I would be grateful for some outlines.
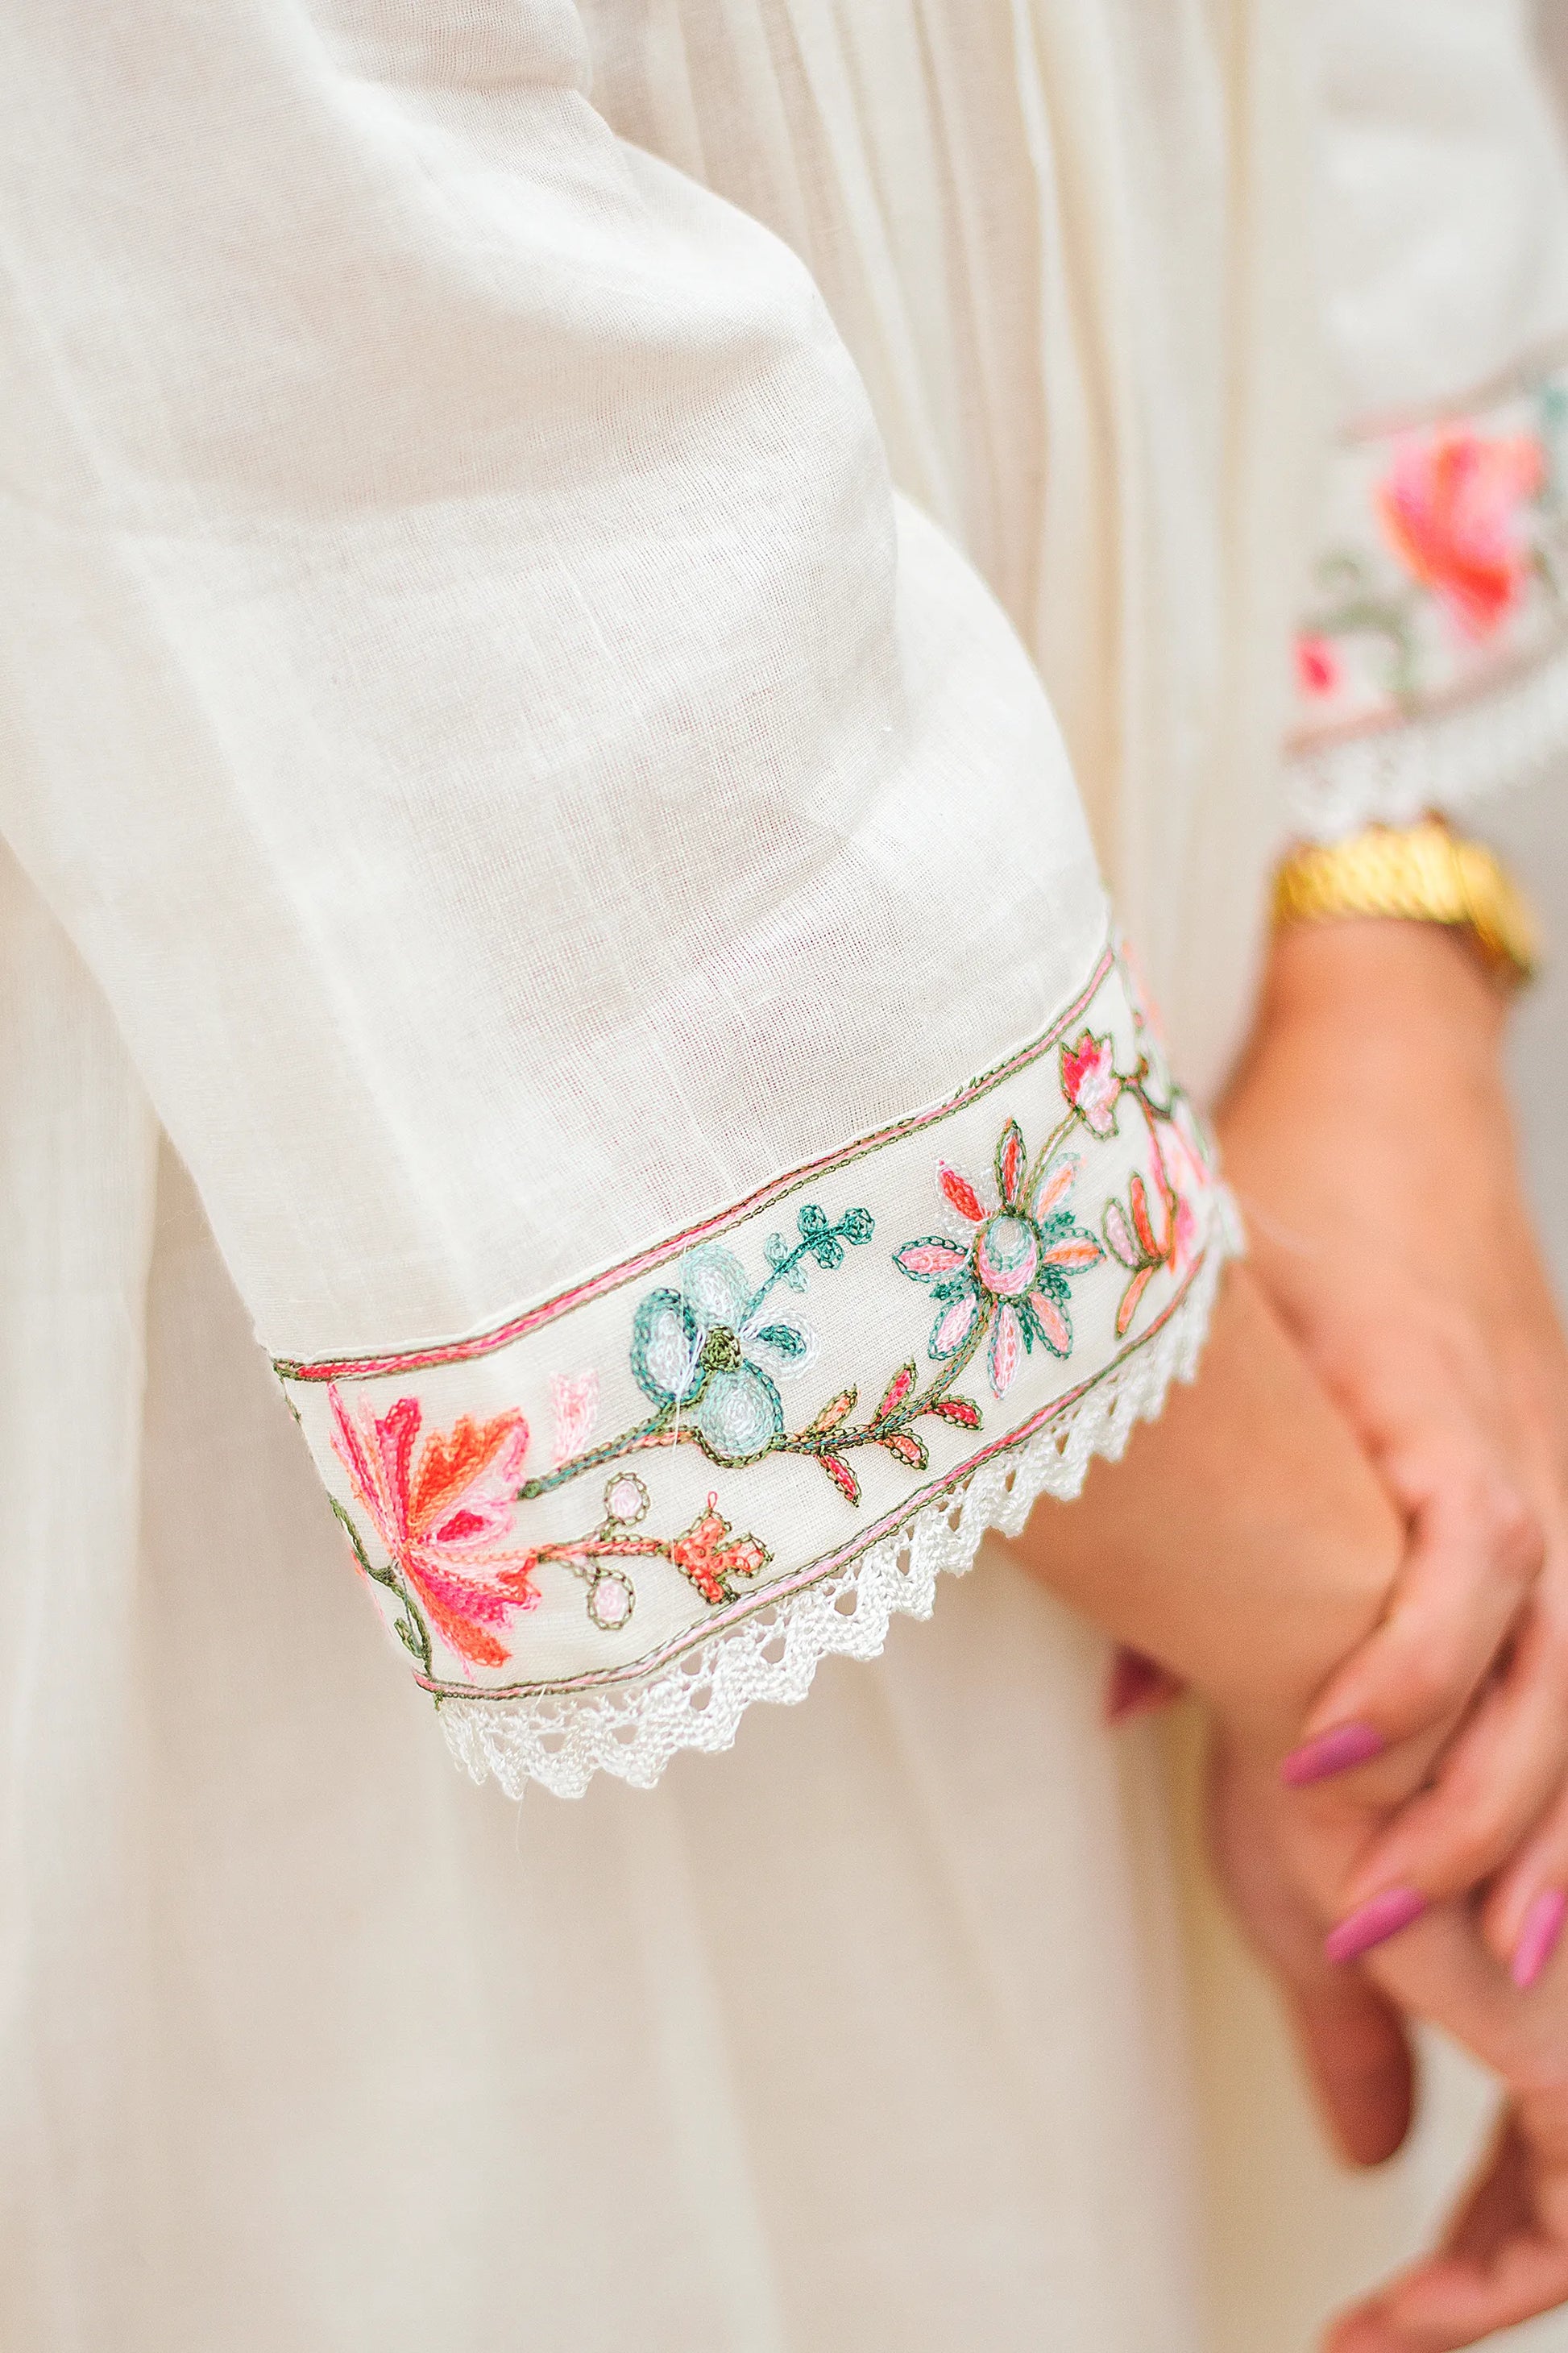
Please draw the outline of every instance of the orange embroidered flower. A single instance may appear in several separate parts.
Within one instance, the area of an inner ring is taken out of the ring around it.
[[[1129,1187],[1129,1214],[1114,1198],[1107,1205],[1102,1224],[1112,1254],[1131,1274],[1119,1305],[1115,1326],[1118,1338],[1125,1336],[1149,1282],[1159,1270],[1166,1267],[1179,1282],[1184,1280],[1196,1260],[1202,1234],[1194,1201],[1206,1180],[1206,1170],[1184,1104],[1178,1106],[1174,1119],[1150,1124],[1153,1177],[1162,1207],[1163,1232],[1156,1229],[1144,1176],[1134,1172]]]
[[[1490,636],[1517,605],[1530,567],[1531,554],[1519,510],[1542,489],[1547,469],[1542,445],[1532,435],[1486,438],[1468,427],[1456,427],[1424,441],[1408,440],[1396,447],[1389,472],[1376,491],[1379,517],[1394,551],[1414,577],[1434,592],[1465,636],[1479,640]]]
[[[733,1577],[755,1577],[772,1558],[769,1550],[750,1535],[732,1536],[731,1524],[719,1514],[717,1494],[708,1494],[706,1510],[689,1528],[670,1542],[668,1556],[709,1603],[716,1605],[731,1597]]]
[[[483,1424],[461,1416],[447,1433],[431,1432],[416,1455],[423,1414],[418,1399],[400,1398],[384,1417],[366,1405],[356,1422],[335,1383],[329,1389],[333,1447],[394,1565],[448,1648],[470,1665],[503,1665],[510,1654],[498,1636],[512,1612],[537,1605],[531,1555],[496,1549],[510,1527],[519,1476],[528,1443],[527,1424],[514,1409]]]

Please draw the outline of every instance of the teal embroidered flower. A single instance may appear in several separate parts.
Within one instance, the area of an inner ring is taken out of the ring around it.
[[[784,1434],[786,1421],[774,1376],[808,1365],[816,1351],[814,1336],[800,1323],[768,1310],[769,1298],[778,1285],[804,1291],[810,1262],[829,1270],[842,1263],[845,1244],[868,1241],[875,1225],[868,1210],[853,1208],[834,1226],[817,1205],[806,1203],[798,1213],[799,1242],[793,1247],[775,1234],[767,1246],[770,1272],[755,1289],[737,1257],[720,1244],[702,1244],[682,1258],[679,1288],[653,1291],[639,1303],[633,1327],[629,1361],[635,1380],[664,1417],[689,1430],[711,1460],[725,1466],[752,1461],[773,1450]]]
[[[931,1359],[970,1358],[989,1333],[987,1369],[992,1392],[1000,1399],[1011,1388],[1024,1358],[1037,1343],[1064,1359],[1073,1347],[1069,1277],[1097,1264],[1105,1253],[1096,1237],[1078,1227],[1065,1205],[1078,1175],[1079,1161],[1066,1154],[1050,1159],[1026,1198],[1026,1154],[1017,1123],[1009,1121],[997,1146],[995,1164],[998,1207],[988,1208],[969,1180],[945,1162],[938,1163],[938,1182],[948,1204],[976,1230],[968,1242],[938,1234],[909,1242],[894,1253],[895,1261],[912,1281],[931,1284],[940,1308],[927,1345]]]

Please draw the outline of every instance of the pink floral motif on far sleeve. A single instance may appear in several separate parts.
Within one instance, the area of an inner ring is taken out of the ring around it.
[[[1303,632],[1295,639],[1294,655],[1298,690],[1305,697],[1320,697],[1332,694],[1341,682],[1342,664],[1331,639],[1319,632]]]
[[[1489,438],[1467,425],[1398,442],[1376,497],[1380,520],[1392,549],[1413,577],[1433,592],[1463,637],[1479,641],[1492,636],[1519,603],[1531,569],[1531,549],[1525,510],[1540,491],[1548,469],[1541,441],[1529,433]]]

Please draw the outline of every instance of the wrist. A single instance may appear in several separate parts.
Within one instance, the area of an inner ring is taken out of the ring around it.
[[[1439,1037],[1447,1054],[1495,1071],[1506,1026],[1509,995],[1458,929],[1439,924],[1368,917],[1284,923],[1271,939],[1259,1018],[1263,1027],[1298,1028],[1331,1024],[1348,1046],[1377,1035]]]
[[[1031,1573],[1116,1638],[1153,1657],[1195,1688],[1248,1749],[1284,1755],[1327,1679],[1379,1620],[1399,1569],[1404,1533],[1373,1472],[1246,1267],[1227,1273],[1196,1381],[1173,1391],[1161,1419],[1137,1429],[1121,1464],[1095,1463],[1078,1503],[1038,1504],[1015,1549]]]

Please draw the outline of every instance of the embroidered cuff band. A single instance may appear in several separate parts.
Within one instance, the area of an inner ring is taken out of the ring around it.
[[[1293,823],[1306,836],[1328,841],[1371,821],[1407,825],[1432,806],[1455,811],[1482,794],[1525,781],[1568,743],[1568,365],[1562,352],[1522,365],[1511,379],[1478,396],[1465,414],[1373,422],[1343,438],[1331,466],[1312,595],[1296,640],[1296,715],[1290,745]]]
[[[518,1791],[530,1778],[573,1795],[600,1768],[646,1787],[679,1748],[726,1746],[752,1699],[798,1700],[826,1651],[877,1652],[892,1610],[929,1613],[936,1569],[967,1567],[987,1525],[1016,1530],[1038,1493],[1076,1493],[1092,1452],[1119,1453],[1134,1419],[1157,1410],[1171,1376],[1191,1373],[1222,1260],[1239,1239],[1200,1130],[1171,1076],[1121,960],[1108,947],[1076,998],[1047,1031],[941,1103],[771,1181],[748,1198],[479,1335],[375,1357],[276,1365],[369,1589],[465,1764]]]

